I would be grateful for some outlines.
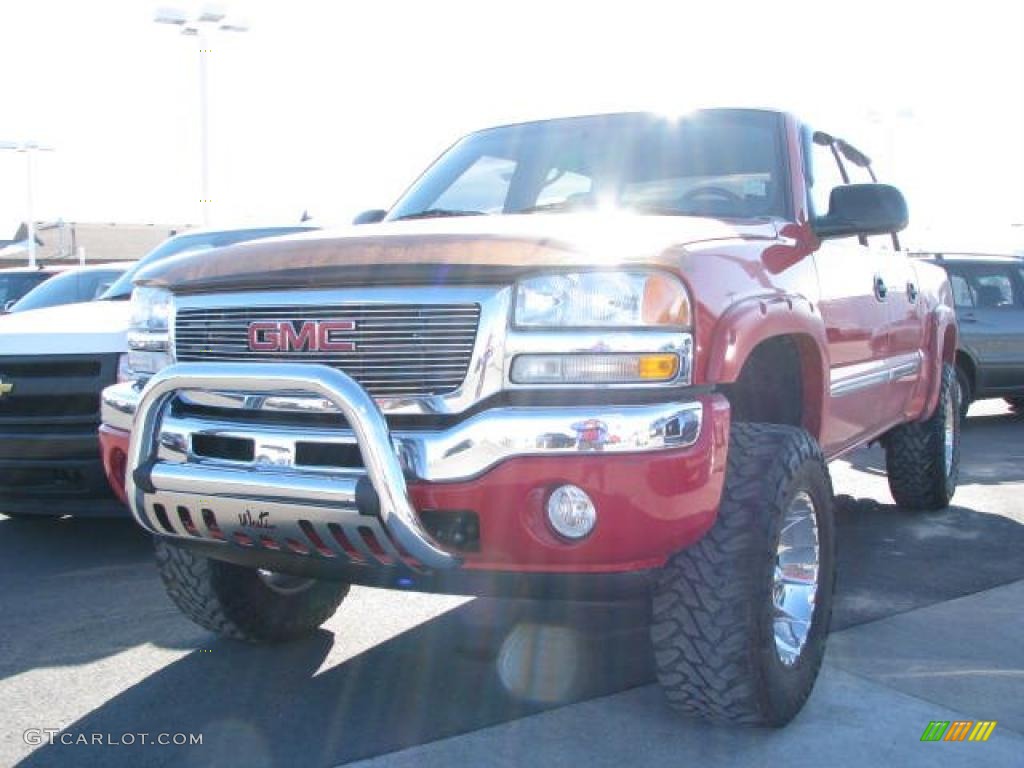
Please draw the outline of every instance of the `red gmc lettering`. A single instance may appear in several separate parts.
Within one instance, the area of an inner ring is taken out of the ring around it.
[[[280,323],[280,351],[316,351],[316,345],[317,337],[315,324],[311,322],[302,323],[297,334],[291,322],[285,321]]]
[[[324,321],[319,323],[317,343],[320,351],[351,352],[355,350],[355,344],[349,341],[332,341],[329,334],[333,331],[352,331],[355,327],[355,323],[351,321]]]
[[[278,323],[272,322],[254,322],[249,325],[248,332],[248,345],[250,350],[266,352],[269,351],[277,351],[280,347],[280,335],[278,332]]]
[[[350,341],[338,341],[331,338],[332,332],[355,330],[355,323],[351,321],[310,321],[302,323],[297,332],[291,321],[265,322],[252,322],[248,329],[248,345],[250,350],[262,352],[298,352],[302,351],[343,352],[351,352],[355,350],[355,344]]]

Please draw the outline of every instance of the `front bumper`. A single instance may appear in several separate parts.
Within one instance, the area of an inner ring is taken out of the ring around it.
[[[74,515],[107,516],[125,516],[128,510],[113,497],[106,479],[94,428],[82,428],[73,425],[60,429],[12,431],[0,429],[0,513],[28,514],[45,516]]]
[[[721,489],[728,429],[728,405],[719,395],[660,405],[490,409],[445,430],[391,430],[369,397],[350,378],[332,369],[301,365],[192,364],[172,366],[153,379],[142,393],[125,384],[104,392],[101,440],[111,482],[119,492],[127,456],[127,498],[139,523],[157,534],[230,548],[235,561],[241,548],[248,563],[321,560],[328,564],[404,565],[429,570],[456,568],[563,573],[637,570],[659,566],[669,555],[697,539],[712,525]],[[177,394],[199,392],[243,392],[260,397],[274,392],[309,393],[333,402],[349,424],[338,428],[281,426],[248,412],[242,417],[191,413],[175,406]],[[583,487],[598,506],[599,522],[592,534],[581,542],[567,543],[548,529],[543,513],[549,491],[565,482]],[[421,515],[470,514],[479,518],[479,544],[472,552],[440,547],[425,527]],[[302,445],[355,446],[358,466],[301,465]],[[210,445],[249,445],[252,453],[209,456]],[[130,424],[134,423],[133,442],[126,446]]]

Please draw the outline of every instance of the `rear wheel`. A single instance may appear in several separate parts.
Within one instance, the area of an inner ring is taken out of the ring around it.
[[[945,508],[951,500],[956,488],[960,458],[960,425],[961,411],[958,400],[959,391],[954,366],[947,364],[943,366],[939,399],[935,411],[927,420],[899,425],[884,436],[882,441],[885,449],[888,481],[893,498],[899,506],[913,510],[933,511]]]
[[[169,597],[182,612],[195,623],[228,638],[256,643],[292,640],[312,633],[333,615],[349,590],[348,584],[316,580],[244,567],[204,557],[164,539],[155,539],[158,569]]]
[[[783,726],[799,712],[813,688],[823,656],[831,610],[835,573],[833,499],[830,477],[820,450],[808,433],[793,427],[737,423],[731,431],[725,486],[715,526],[695,545],[675,555],[658,574],[654,589],[651,633],[658,678],[671,706],[682,713],[716,721],[756,725]]]

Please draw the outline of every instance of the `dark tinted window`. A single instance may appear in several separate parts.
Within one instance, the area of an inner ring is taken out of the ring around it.
[[[0,274],[0,308],[12,301],[19,299],[35,287],[52,276],[51,272],[39,272],[37,273],[26,273]]]
[[[1020,298],[1012,277],[1012,273],[1009,267],[999,264],[973,264],[963,270],[968,279],[975,305],[979,309],[1007,309],[1020,308]]]
[[[1009,307],[1015,304],[1013,287],[1009,275],[1005,273],[990,273],[976,276],[976,281],[978,292],[978,303],[984,307]]]
[[[967,280],[963,275],[950,272],[949,277],[953,293],[955,306],[961,308],[969,308],[974,306],[974,298],[972,290]]]
[[[550,121],[498,128],[468,136],[443,155],[394,207],[389,220],[441,210],[493,214],[575,210],[600,205],[610,205],[668,215],[698,215],[730,218],[787,215],[780,116],[771,113],[740,110],[713,110],[674,120],[648,115],[624,114]]]

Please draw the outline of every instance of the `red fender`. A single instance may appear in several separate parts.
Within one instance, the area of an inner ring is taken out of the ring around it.
[[[712,338],[705,379],[710,383],[728,383],[736,381],[751,352],[761,343],[771,338],[785,336],[796,337],[803,365],[804,391],[808,395],[806,428],[813,434],[819,435],[824,405],[827,401],[829,358],[824,323],[813,304],[804,297],[790,294],[775,294],[768,296],[756,297],[737,303],[724,313],[716,325]]]

